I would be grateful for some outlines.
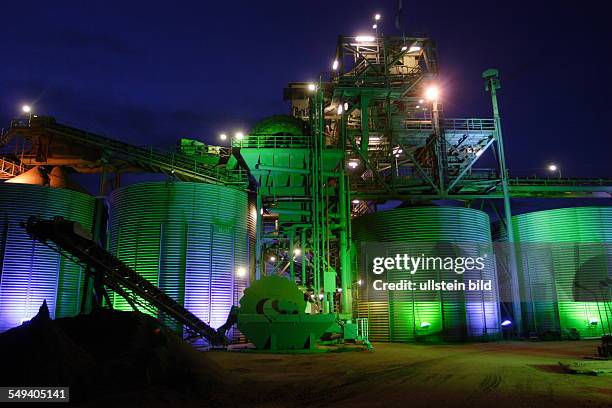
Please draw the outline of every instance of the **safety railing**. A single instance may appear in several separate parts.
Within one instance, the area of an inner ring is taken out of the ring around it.
[[[466,119],[451,118],[447,119],[442,119],[440,124],[443,129],[449,131],[495,131],[495,124],[493,119],[488,119],[472,118]],[[433,125],[431,119],[409,119],[404,122],[404,129],[411,130],[433,131]]]
[[[0,179],[5,178],[11,178],[22,173],[24,171],[24,167],[21,163],[17,163],[7,159],[3,157],[0,157]]]
[[[442,127],[447,130],[468,131],[493,131],[495,128],[495,124],[493,119],[484,119],[478,118],[460,119],[451,118],[449,119],[442,119]]]
[[[244,137],[244,139],[232,139],[232,147],[245,148],[309,148],[311,144],[311,136],[273,135],[249,135]]]
[[[587,186],[605,186],[612,187],[612,178],[555,178],[557,177],[544,178],[535,176],[533,177],[512,177],[508,179],[508,183],[512,186]]]

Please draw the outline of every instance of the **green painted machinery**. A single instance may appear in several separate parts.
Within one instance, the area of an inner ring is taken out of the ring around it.
[[[292,281],[278,276],[273,275],[264,277],[253,282],[250,287],[246,289],[240,301],[240,309],[237,322],[239,330],[260,350],[279,351],[285,351],[314,350],[317,341],[325,331],[333,325],[336,319],[335,314],[312,314],[306,313],[307,305],[304,295]]]

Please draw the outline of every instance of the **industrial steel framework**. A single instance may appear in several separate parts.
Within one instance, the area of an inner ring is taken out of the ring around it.
[[[427,37],[367,36],[339,36],[330,77],[311,83],[291,83],[285,90],[285,98],[291,103],[291,115],[262,122],[244,138],[232,140],[232,149],[214,157],[199,157],[134,146],[56,122],[53,118],[32,116],[27,120],[15,120],[7,132],[0,135],[0,148],[18,137],[28,142],[28,150],[20,155],[2,156],[2,172],[14,175],[34,165],[69,165],[77,171],[102,173],[100,195],[104,195],[105,175],[110,172],[157,172],[182,180],[219,184],[252,191],[256,217],[256,270],[251,279],[273,274],[284,275],[303,288],[316,312],[337,313],[344,319],[352,319],[352,293],[355,286],[355,250],[351,243],[351,217],[376,210],[376,204],[387,200],[418,201],[449,199],[464,201],[502,199],[504,204],[503,222],[513,242],[510,197],[591,197],[598,192],[612,197],[612,179],[555,179],[510,177],[506,168],[501,122],[496,96],[500,86],[498,71],[493,69],[483,72],[485,88],[491,94],[493,118],[446,118],[436,91],[438,68],[435,44]],[[488,151],[492,151],[497,161],[497,169],[479,169],[476,162]],[[95,238],[100,236],[102,206],[98,205]],[[510,267],[514,282],[516,278],[516,260],[511,256]]]
[[[354,250],[351,246],[350,216],[375,210],[375,203],[389,200],[416,201],[452,199],[470,202],[476,199],[502,199],[504,204],[503,223],[512,226],[510,197],[588,197],[599,192],[612,194],[612,179],[572,180],[510,178],[506,168],[500,115],[497,102],[497,92],[500,87],[498,72],[493,69],[483,72],[485,89],[490,92],[493,109],[493,118],[446,118],[435,88],[438,69],[435,45],[430,39],[421,37],[361,36],[339,36],[330,80],[313,83],[291,83],[285,90],[285,98],[291,102],[291,114],[307,123],[305,133],[276,132],[273,128],[249,135],[245,140],[235,142],[236,154],[242,156],[253,177],[258,207],[258,274],[287,272],[283,265],[288,265],[288,277],[302,285],[324,312],[338,312],[345,318],[352,318],[352,291],[356,274],[352,270]],[[478,170],[475,166],[480,157],[491,149],[498,163],[497,169]],[[272,248],[275,254],[289,254],[285,263],[270,265],[265,258]],[[510,270],[517,292],[512,295],[518,300],[516,258],[510,253]],[[301,259],[296,259],[293,254],[298,241],[303,248]],[[302,277],[295,277],[294,262],[301,264]],[[515,308],[516,324],[520,328],[520,311]]]

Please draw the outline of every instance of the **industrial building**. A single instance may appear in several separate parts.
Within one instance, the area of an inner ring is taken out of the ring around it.
[[[321,338],[361,342],[455,342],[537,337],[563,339],[609,335],[612,322],[612,206],[564,208],[513,215],[511,198],[538,199],[612,197],[612,179],[522,178],[508,174],[505,157],[502,124],[497,100],[501,85],[499,73],[494,68],[483,72],[483,96],[492,98],[491,118],[448,118],[443,111],[444,94],[437,83],[438,67],[435,43],[426,37],[368,35],[339,37],[329,76],[314,82],[292,82],[283,90],[290,112],[261,120],[246,134],[222,135],[222,146],[211,146],[195,140],[180,139],[174,152],[135,146],[71,126],[36,111],[14,121],[0,139],[0,284],[0,332],[32,319],[45,299],[54,318],[73,316],[99,306],[146,311],[188,338],[204,337],[208,345],[217,345],[214,332],[233,344],[249,341],[258,348],[276,351],[313,350]],[[417,272],[389,271],[387,280],[476,280],[493,282],[493,288],[459,292],[432,290],[397,292],[371,290],[366,250],[369,244],[380,244],[390,255],[408,245],[421,245],[439,256],[489,256],[482,269],[459,274],[439,268]],[[75,173],[100,175],[98,194],[91,196],[69,178]],[[36,226],[57,217],[77,223],[92,236],[83,242],[58,219],[44,231]],[[128,173],[162,174],[165,180],[121,185],[121,175]],[[479,159],[493,158],[497,168],[479,168]]]

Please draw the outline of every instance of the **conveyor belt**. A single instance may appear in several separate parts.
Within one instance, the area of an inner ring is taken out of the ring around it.
[[[209,326],[157,287],[145,279],[136,272],[93,241],[78,223],[70,221],[57,217],[52,220],[42,220],[32,216],[24,226],[31,237],[51,247],[70,259],[84,266],[86,270],[93,270],[94,278],[100,280],[103,285],[125,298],[127,302],[135,308],[140,307],[156,315],[160,312],[183,326],[194,335],[204,337],[213,345],[223,345],[227,343],[225,334],[228,324],[217,330]]]
[[[246,174],[239,170],[232,170],[225,167],[200,162],[181,153],[169,153],[150,148],[136,146],[90,132],[56,122],[52,117],[33,117],[30,121],[14,120],[11,124],[10,130],[0,137],[0,146],[7,143],[12,136],[17,135],[28,137],[28,135],[49,134],[58,136],[76,144],[102,150],[111,154],[115,157],[119,157],[147,171],[158,173],[171,174],[184,181],[196,181],[240,187],[246,186],[247,182]]]

